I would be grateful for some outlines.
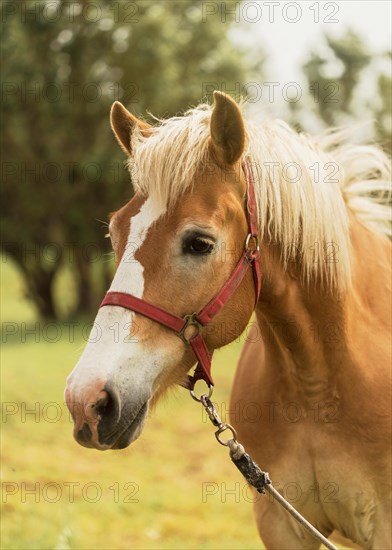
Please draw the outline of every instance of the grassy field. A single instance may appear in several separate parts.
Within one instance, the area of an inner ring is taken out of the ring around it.
[[[63,402],[63,393],[66,377],[77,361],[86,339],[82,325],[75,327],[74,336],[68,325],[50,326],[37,324],[33,310],[23,297],[23,286],[18,273],[9,262],[2,265],[2,309],[3,329],[1,364],[2,386],[2,527],[1,548],[6,549],[208,549],[261,548],[252,514],[252,505],[245,484],[227,456],[227,450],[216,443],[212,428],[198,404],[191,399],[185,390],[180,389],[162,402],[149,420],[140,439],[127,450],[102,453],[80,447],[72,439],[72,425]],[[218,403],[228,403],[229,390],[240,346],[234,345],[216,354],[214,366],[216,384],[215,399]],[[36,333],[28,332],[33,327]]]

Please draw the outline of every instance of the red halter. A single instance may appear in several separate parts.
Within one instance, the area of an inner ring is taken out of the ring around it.
[[[244,161],[242,165],[247,184],[247,202],[246,213],[249,232],[244,247],[243,253],[232,274],[221,289],[199,312],[179,317],[130,294],[121,292],[108,292],[102,302],[100,307],[111,305],[119,306],[138,313],[159,323],[164,326],[173,330],[186,344],[191,346],[198,361],[194,374],[190,376],[187,387],[192,391],[197,380],[204,380],[209,386],[213,386],[213,380],[211,374],[211,361],[212,357],[203,338],[202,330],[221,310],[234,293],[242,281],[250,266],[252,265],[255,288],[255,308],[258,302],[261,286],[261,271],[259,261],[260,253],[259,253],[257,213],[253,179],[248,164]],[[191,325],[194,329],[190,337],[186,337],[186,331]]]

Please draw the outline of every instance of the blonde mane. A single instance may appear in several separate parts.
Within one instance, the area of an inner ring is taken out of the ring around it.
[[[376,232],[390,233],[390,168],[387,156],[375,146],[347,144],[347,131],[331,131],[319,139],[297,133],[281,120],[269,120],[261,124],[245,120],[247,143],[245,155],[253,173],[262,238],[281,246],[284,266],[295,258],[300,260],[304,281],[309,283],[316,274],[329,288],[342,289],[350,283],[350,247],[348,209]],[[196,183],[202,165],[208,161],[209,126],[212,110],[210,105],[201,105],[186,112],[184,116],[161,120],[159,125],[153,128],[150,136],[145,137],[136,129],[132,136],[133,155],[129,161],[133,184],[138,191],[155,198],[169,207]]]

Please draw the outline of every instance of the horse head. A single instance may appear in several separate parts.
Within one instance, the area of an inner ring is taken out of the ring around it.
[[[131,200],[110,217],[109,231],[117,263],[117,269],[109,291],[115,293],[126,293],[181,317],[200,310],[221,289],[241,257],[248,232],[246,212],[246,181],[241,165],[246,139],[244,124],[239,107],[233,100],[216,91],[213,112],[199,110],[199,120],[192,117],[176,117],[153,128],[128,112],[121,103],[114,103],[111,113],[111,125],[118,142],[128,157],[136,192]],[[196,361],[192,350],[176,333],[144,316],[117,305],[107,305],[99,310],[88,342],[82,356],[67,380],[66,401],[75,422],[74,436],[81,445],[99,449],[124,448],[140,435],[149,408],[167,388],[175,384],[184,384],[189,370]],[[232,341],[244,330],[254,308],[254,285],[250,270],[229,301],[202,331],[209,352]]]

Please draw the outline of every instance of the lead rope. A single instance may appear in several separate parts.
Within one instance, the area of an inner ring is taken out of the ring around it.
[[[212,393],[212,387],[211,385],[209,395],[203,394],[198,398],[193,391],[190,392],[193,399],[201,403],[205,409],[212,424],[218,428],[215,434],[217,441],[224,446],[229,447],[231,459],[250,485],[251,485],[260,493],[265,494],[266,491],[275,498],[294,518],[300,524],[316,539],[322,543],[327,548],[331,550],[339,550],[294,508],[273,486],[271,481],[267,472],[263,472],[260,468],[246,452],[244,448],[237,440],[237,435],[235,429],[229,424],[223,422],[210,398]],[[221,434],[227,430],[231,431],[232,437],[225,441],[220,438]]]

